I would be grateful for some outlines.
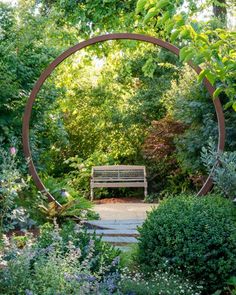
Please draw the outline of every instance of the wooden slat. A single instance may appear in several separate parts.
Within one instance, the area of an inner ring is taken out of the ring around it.
[[[118,170],[122,169],[125,170],[129,170],[132,169],[130,170],[144,169],[145,171],[145,166],[129,165],[110,165],[106,166],[93,166],[92,168],[95,170]]]
[[[94,195],[93,188],[101,188],[105,187],[109,188],[130,187],[143,187],[145,197],[147,194],[147,190],[146,171],[145,166],[127,165],[113,165],[109,166],[96,166],[92,167],[91,178],[91,200],[93,200]]]
[[[93,180],[93,182],[97,182],[102,181],[100,182],[104,181],[103,182],[109,181],[107,182],[124,181],[122,182],[127,181],[139,181],[143,182],[146,180],[143,178],[108,178],[94,177]]]
[[[94,176],[105,175],[105,176],[108,175],[110,176],[111,175],[115,176],[122,175],[125,177],[129,177],[130,175],[135,176],[144,176],[144,171],[137,171],[139,170],[131,171],[122,171],[124,170],[111,171],[105,170],[107,171],[94,171],[93,174]]]
[[[101,187],[147,187],[147,183],[145,182],[116,182],[118,183],[110,182],[112,183],[107,182],[103,182],[97,183],[91,182],[91,185],[93,188],[98,187],[96,188]]]
[[[143,172],[141,173],[137,173],[133,172],[129,173],[123,173],[123,171],[119,171],[118,173],[118,171],[114,173],[113,171],[99,172],[95,171],[93,174],[95,178],[96,177],[103,176],[101,177],[107,176],[111,177],[111,176],[115,177],[119,176],[126,177],[137,177],[139,176],[144,177],[144,173]]]

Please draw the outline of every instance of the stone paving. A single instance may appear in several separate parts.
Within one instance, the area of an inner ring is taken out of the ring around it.
[[[140,202],[134,203],[128,202],[130,203],[119,203],[97,204],[94,206],[94,210],[99,213],[101,220],[117,220],[138,219],[145,219],[146,217],[146,212],[151,210],[151,209],[157,205],[153,204],[149,204]]]
[[[124,251],[126,251],[129,249],[128,245],[135,243],[137,243],[137,238],[139,234],[137,230],[137,227],[142,225],[146,217],[148,211],[153,210],[151,209],[157,205],[142,203],[118,203],[98,204],[94,206],[94,210],[99,213],[101,219],[96,221],[89,221],[88,225],[89,227],[88,232],[92,233],[95,231],[97,236],[102,236],[102,240],[110,243]]]

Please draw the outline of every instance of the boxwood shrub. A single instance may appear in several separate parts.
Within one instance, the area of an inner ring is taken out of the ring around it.
[[[204,286],[206,294],[223,288],[226,281],[230,276],[236,274],[236,210],[235,205],[231,201],[218,196],[209,195],[205,197],[201,197],[184,195],[171,197],[161,202],[161,204],[150,213],[143,225],[139,230],[140,233],[138,253],[138,259],[145,271],[154,271],[161,267],[167,267],[176,272],[178,271],[190,279],[201,282]]]

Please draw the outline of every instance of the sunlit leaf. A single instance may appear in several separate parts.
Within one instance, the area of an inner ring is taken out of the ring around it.
[[[137,14],[143,11],[144,9],[144,7],[147,2],[147,0],[138,0],[136,7],[136,12]]]

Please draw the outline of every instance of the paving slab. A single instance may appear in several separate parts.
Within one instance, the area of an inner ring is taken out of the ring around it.
[[[102,241],[111,243],[116,245],[120,244],[124,245],[125,244],[136,243],[138,242],[136,238],[134,237],[115,236],[102,236]]]
[[[123,251],[129,251],[129,245],[138,242],[137,238],[139,235],[137,228],[142,225],[147,215],[147,212],[151,211],[156,205],[152,204],[148,204],[140,202],[128,203],[111,203],[95,204],[94,209],[100,216],[101,220],[96,220],[85,222],[88,228],[88,232],[92,234],[95,232],[96,236],[102,236],[102,240],[109,243]]]
[[[90,229],[100,229],[121,230],[136,230],[138,226],[141,226],[144,221],[145,220],[140,220],[137,222],[129,222],[129,220],[126,221],[122,220],[112,220],[108,222],[107,220],[99,220],[95,221],[90,221],[86,222]]]
[[[158,205],[154,204],[140,203],[142,202],[138,203],[119,203],[95,204],[94,206],[94,210],[98,213],[99,213],[101,220],[126,220],[130,219],[136,220],[140,219],[143,220],[147,217],[147,212],[151,211],[152,209]]]
[[[144,219],[133,220],[127,219],[129,220],[105,220],[101,219],[103,220],[94,220],[88,221],[91,225],[100,226],[106,226],[111,227],[119,225],[123,225],[124,227],[129,226],[135,226],[143,224],[144,220]]]
[[[95,231],[96,235],[116,236],[132,236],[139,235],[138,231],[135,229],[97,229],[95,230],[91,229],[86,231],[89,233],[92,233],[92,235]]]

